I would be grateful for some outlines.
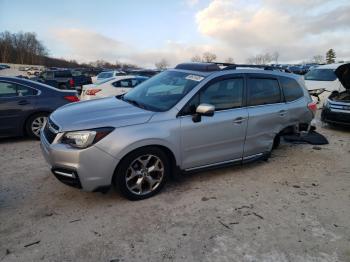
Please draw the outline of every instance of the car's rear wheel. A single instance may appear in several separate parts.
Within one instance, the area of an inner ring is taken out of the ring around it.
[[[170,173],[170,166],[169,161],[165,153],[161,149],[154,147],[145,147],[132,152],[123,159],[117,168],[114,180],[115,185],[125,197],[131,200],[141,200],[153,196],[159,192],[165,184]]]
[[[40,113],[32,116],[26,121],[26,131],[29,137],[39,139],[40,137],[40,131],[42,128],[46,123],[48,115],[47,113]]]

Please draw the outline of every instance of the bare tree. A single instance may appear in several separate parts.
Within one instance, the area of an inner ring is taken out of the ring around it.
[[[213,62],[217,58],[216,54],[208,52],[204,52],[206,53],[203,53],[202,57],[202,61],[205,62]]]
[[[155,63],[155,67],[159,70],[163,70],[167,69],[167,68],[169,65],[168,61],[166,59],[162,58],[160,61]]]
[[[271,56],[272,60],[273,61],[277,64],[278,64],[279,54],[279,53],[280,52],[277,51],[273,52]]]
[[[258,54],[254,56],[250,57],[247,59],[247,63],[251,64],[255,64],[260,65],[270,63],[273,59],[271,54],[267,52],[268,53],[262,54]]]
[[[324,62],[325,60],[323,56],[321,55],[316,55],[312,57],[312,62],[319,64],[325,63]]]
[[[198,55],[194,55],[191,59],[192,62],[201,62],[202,61],[200,56]]]
[[[234,63],[234,59],[232,57],[228,57],[225,61],[227,63],[232,63],[233,64]]]

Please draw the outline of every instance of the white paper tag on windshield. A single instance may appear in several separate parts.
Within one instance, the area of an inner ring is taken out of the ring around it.
[[[204,77],[196,75],[189,75],[185,78],[188,80],[197,81],[198,82],[204,79]]]

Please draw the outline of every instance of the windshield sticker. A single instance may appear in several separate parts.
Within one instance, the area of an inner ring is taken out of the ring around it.
[[[204,77],[196,75],[189,75],[185,78],[188,80],[196,81],[199,82],[204,79]]]

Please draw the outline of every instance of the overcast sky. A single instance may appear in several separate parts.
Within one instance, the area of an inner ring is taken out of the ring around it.
[[[350,60],[350,0],[208,0],[146,0],[61,0],[57,1],[35,0],[0,0],[0,31],[8,30],[12,32],[25,31],[35,32],[49,50],[51,56],[87,62],[102,59],[112,62],[118,61],[134,63],[145,66],[153,66],[156,61],[165,58],[173,65],[179,62],[188,61],[195,55],[208,51],[217,54],[219,60],[223,61],[228,57],[234,58],[235,62],[244,63],[249,56],[264,52],[279,52],[281,62],[298,62],[319,54],[324,55],[329,48],[334,48],[339,59]]]

